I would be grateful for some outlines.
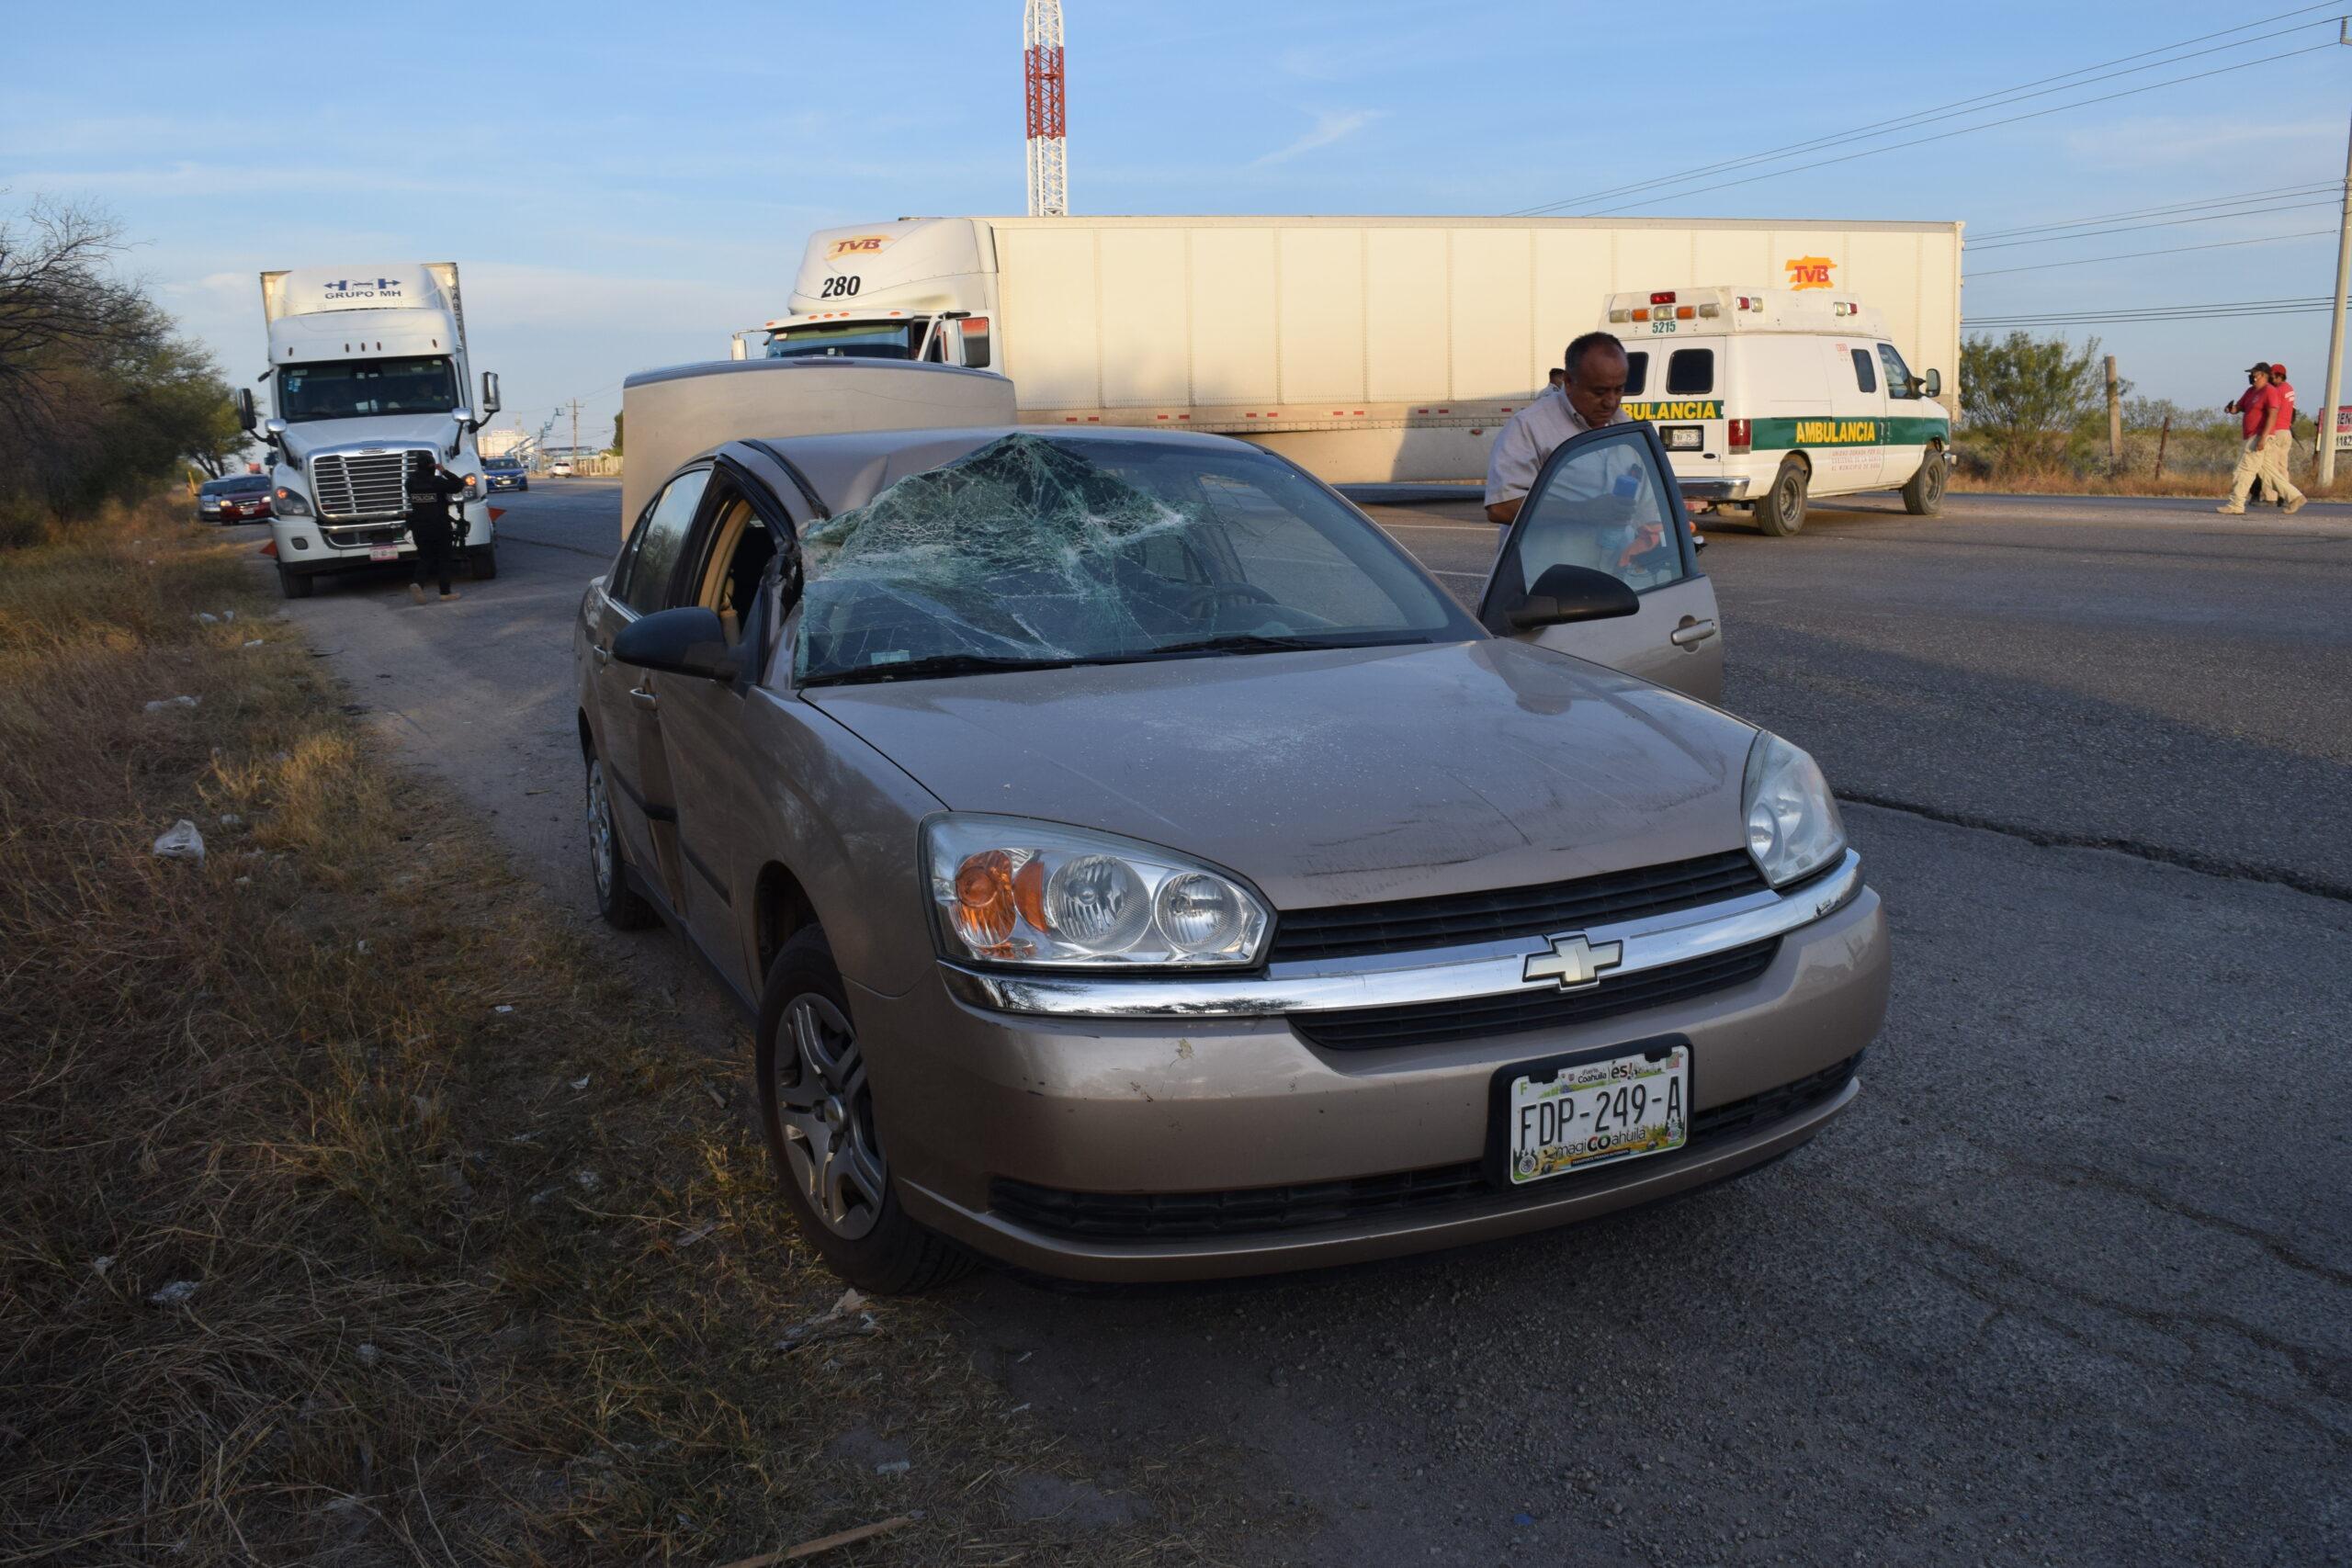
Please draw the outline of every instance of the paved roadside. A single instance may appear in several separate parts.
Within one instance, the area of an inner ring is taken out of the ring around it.
[[[1051,1292],[999,1275],[963,1290],[968,1332],[1016,1393],[1114,1468],[1194,1441],[1234,1445],[1249,1461],[1233,1506],[1306,1517],[1312,1563],[2352,1562],[2352,1213],[2343,996],[2352,991],[2352,902],[2295,890],[2273,871],[2342,877],[2352,778],[2343,508],[2233,531],[2182,514],[2057,526],[2031,511],[1978,518],[1971,497],[1932,525],[1871,509],[1823,513],[1794,541],[1717,528],[1706,558],[1725,605],[1732,706],[1817,751],[1841,790],[1914,808],[1850,807],[1849,825],[1898,936],[1894,1011],[1854,1111],[1804,1150],[1731,1185],[1568,1231],[1364,1269],[1182,1292]],[[555,899],[582,912],[568,637],[577,596],[617,537],[616,486],[580,479],[513,499],[497,581],[420,611],[388,580],[288,605],[402,748],[482,807]],[[1382,521],[1458,588],[1482,575],[1495,531],[1449,506],[1382,511]],[[714,1008],[712,989],[660,934],[614,939],[691,1007]],[[2066,846],[2126,839],[2132,853]],[[2204,856],[2246,874],[2190,870]]]

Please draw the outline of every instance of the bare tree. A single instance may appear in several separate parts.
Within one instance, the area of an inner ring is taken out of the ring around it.
[[[87,358],[152,328],[153,311],[138,290],[113,278],[110,263],[123,248],[119,224],[96,209],[37,198],[19,222],[0,222],[0,420],[27,431],[45,431],[55,423],[60,362]]]

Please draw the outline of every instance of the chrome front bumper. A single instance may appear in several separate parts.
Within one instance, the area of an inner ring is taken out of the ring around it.
[[[983,970],[942,960],[940,967],[948,993],[968,1006],[994,1012],[1067,1019],[1170,1020],[1263,1017],[1460,1000],[1527,991],[1527,961],[1549,950],[1521,938],[1398,955],[1269,966],[1263,977],[1051,975]],[[1621,960],[1605,972],[1611,980],[1775,938],[1820,919],[1849,902],[1863,887],[1858,854],[1849,849],[1838,865],[1785,895],[1768,892],[1645,919],[1544,935],[1581,935],[1596,949],[1618,943]]]

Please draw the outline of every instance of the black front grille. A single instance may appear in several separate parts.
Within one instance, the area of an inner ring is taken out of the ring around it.
[[[991,1211],[1010,1223],[1047,1234],[1098,1240],[1167,1240],[1296,1231],[1396,1214],[1440,1210],[1495,1198],[1500,1193],[1476,1162],[1337,1181],[1228,1191],[1169,1194],[1097,1194],[1065,1191],[1001,1178],[990,1182]],[[1844,1090],[1863,1058],[1860,1053],[1827,1068],[1756,1096],[1696,1112],[1683,1152],[1723,1141],[1815,1107]],[[1619,1168],[1612,1165],[1512,1190],[1529,1199],[1556,1197],[1564,1189],[1606,1179]]]
[[[1269,960],[1278,963],[1412,951],[1484,941],[1553,934],[1680,910],[1767,890],[1769,886],[1745,851],[1732,851],[1681,862],[1548,884],[1436,897],[1349,905],[1280,913]]]
[[[1466,998],[1370,1009],[1292,1013],[1286,1021],[1307,1043],[1332,1050],[1361,1050],[1430,1043],[1521,1032],[1601,1019],[1685,1000],[1754,980],[1770,965],[1781,940],[1776,938],[1620,976],[1606,976],[1591,986],[1563,993],[1554,986]]]

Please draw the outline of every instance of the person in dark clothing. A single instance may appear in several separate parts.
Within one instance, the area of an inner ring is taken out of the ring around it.
[[[417,552],[413,558],[411,595],[420,606],[425,603],[424,584],[428,568],[436,575],[440,599],[447,601],[460,597],[451,587],[451,560],[457,549],[461,546],[469,528],[463,511],[464,483],[425,453],[412,454],[406,485],[410,504],[405,518]]]

